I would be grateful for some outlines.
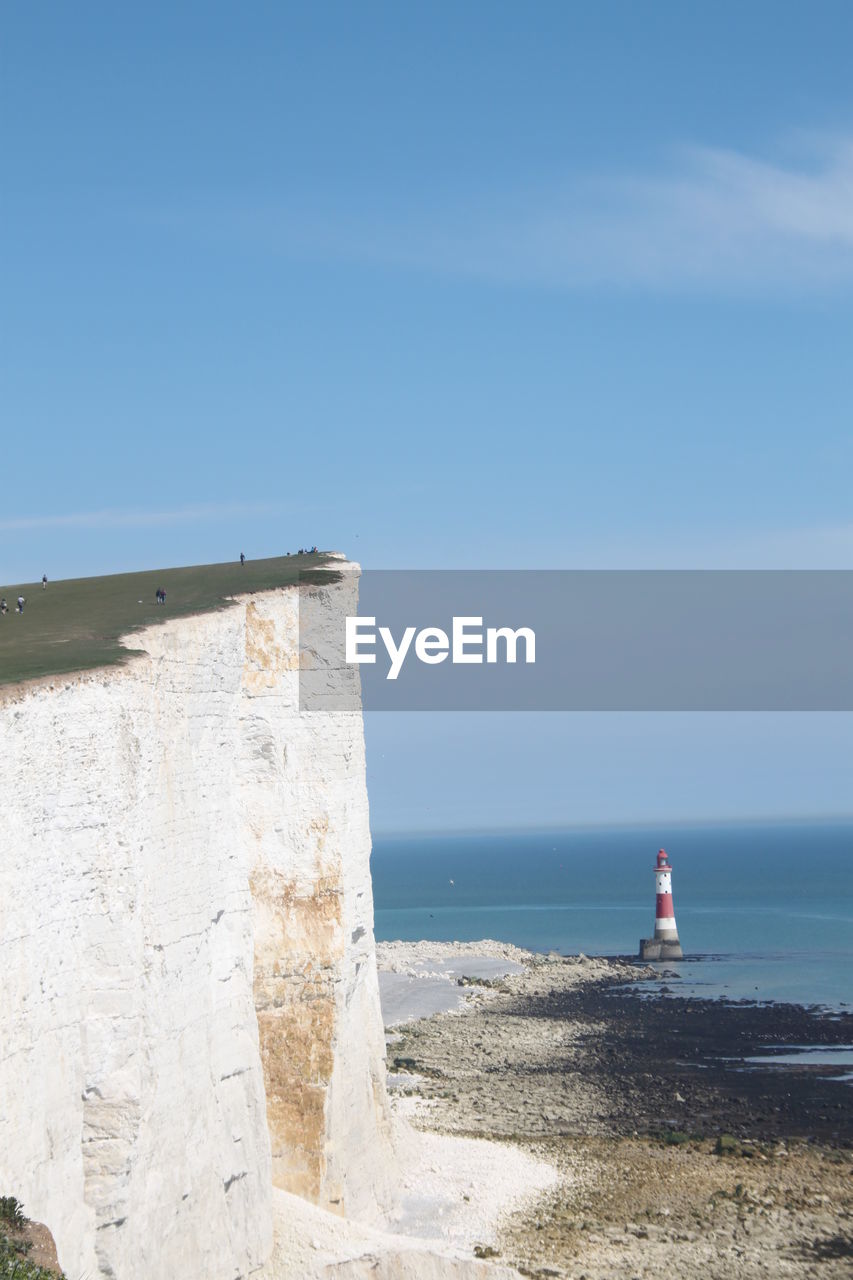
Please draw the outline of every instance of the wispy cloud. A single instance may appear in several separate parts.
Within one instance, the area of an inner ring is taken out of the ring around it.
[[[684,147],[672,152],[652,170],[579,175],[557,185],[500,192],[461,201],[450,195],[435,194],[427,207],[389,201],[383,210],[359,208],[357,196],[337,202],[346,219],[319,208],[298,210],[267,206],[205,210],[208,231],[244,234],[258,246],[289,255],[343,259],[485,279],[561,288],[612,287],[661,290],[697,289],[717,291],[849,287],[853,282],[853,136],[819,137],[800,137],[779,156],[770,157],[727,149]]]
[[[265,503],[227,503],[223,504],[200,504],[159,511],[132,509],[105,509],[93,511],[58,514],[9,517],[0,519],[0,531],[6,532],[75,529],[140,528],[209,522],[214,520],[274,513],[282,509],[279,504]]]

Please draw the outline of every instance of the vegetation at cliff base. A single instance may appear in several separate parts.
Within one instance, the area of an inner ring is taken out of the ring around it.
[[[0,615],[0,685],[116,664],[128,659],[128,651],[119,644],[119,636],[178,617],[224,609],[235,595],[274,589],[312,580],[313,574],[334,561],[321,552],[221,564],[192,566],[90,578],[49,581],[45,589],[41,582],[0,586],[0,598],[7,600],[8,612]],[[19,596],[25,597],[23,613],[15,611]],[[157,603],[156,592],[165,591],[165,604]],[[323,570],[317,578],[328,583],[331,575]]]
[[[29,1256],[35,1247],[44,1249],[43,1240],[37,1246],[33,1234],[34,1229],[38,1235],[47,1234],[44,1228],[31,1223],[24,1214],[20,1202],[13,1196],[0,1197],[0,1280],[65,1280],[64,1276],[55,1269],[42,1266]],[[50,1240],[50,1254],[55,1257],[54,1244]]]
[[[29,1260],[26,1255],[27,1251],[24,1243],[17,1243],[10,1240],[4,1233],[0,1232],[0,1280],[65,1280],[57,1272],[43,1267]]]

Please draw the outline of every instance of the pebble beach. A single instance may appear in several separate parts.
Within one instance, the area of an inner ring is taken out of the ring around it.
[[[759,1071],[749,1059],[806,1043],[839,1046],[853,1044],[853,1016],[797,1006],[673,998],[659,989],[660,970],[614,959],[536,955],[495,941],[464,943],[380,943],[377,948],[394,1106],[422,1132],[491,1141],[496,1172],[507,1151],[522,1152],[554,1175],[545,1189],[519,1186],[517,1202],[504,1202],[480,1253],[526,1276],[603,1280],[660,1275],[687,1277],[848,1276],[853,1264],[853,1090],[830,1066],[784,1062]]]

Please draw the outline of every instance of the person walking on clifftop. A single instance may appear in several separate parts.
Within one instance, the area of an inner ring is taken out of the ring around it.
[[[245,555],[241,550],[240,557],[240,562],[242,567],[245,563],[245,559],[246,559]]]

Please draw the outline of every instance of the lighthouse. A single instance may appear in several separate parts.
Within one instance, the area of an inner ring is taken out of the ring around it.
[[[639,957],[644,960],[676,960],[684,957],[678,936],[673,906],[672,889],[672,868],[665,850],[659,849],[655,868],[656,896],[656,912],[654,938],[640,940]]]

